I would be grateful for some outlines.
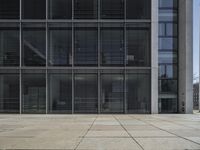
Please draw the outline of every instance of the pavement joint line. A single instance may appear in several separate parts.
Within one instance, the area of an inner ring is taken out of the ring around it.
[[[174,124],[183,126],[189,128],[193,129],[197,129],[200,130],[197,128],[188,126],[183,124],[177,123],[173,121],[165,120],[167,119],[162,119],[158,117],[154,116],[151,117],[167,122],[172,123]]]
[[[87,134],[90,130],[94,124],[94,123],[98,117],[98,115],[97,115],[90,126],[87,130],[86,132],[79,142],[74,149],[74,150],[78,150],[77,149]]]
[[[143,122],[152,126],[158,129],[169,133],[170,134],[175,135],[175,136],[183,139],[189,141],[198,145],[200,145],[200,143],[193,141],[184,137],[180,136],[176,134],[166,130],[158,127],[146,121],[136,118],[133,116],[132,115],[133,118]]]
[[[136,144],[143,150],[144,150],[144,149],[140,143],[133,137],[123,125],[117,117],[112,115],[115,119],[116,120],[117,120],[120,125],[127,133]]]

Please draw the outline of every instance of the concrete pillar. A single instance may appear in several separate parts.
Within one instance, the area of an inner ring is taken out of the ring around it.
[[[179,97],[179,112],[182,113],[193,113],[193,18],[193,0],[179,0]]]
[[[153,114],[157,114],[158,112],[158,0],[152,0],[152,6],[151,4],[152,9],[151,18],[151,113]]]

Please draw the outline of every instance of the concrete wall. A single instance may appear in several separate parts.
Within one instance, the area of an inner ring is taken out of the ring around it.
[[[153,114],[157,114],[158,112],[158,0],[152,0],[152,4],[151,25],[151,32],[152,30],[151,37],[151,52],[152,50],[151,57],[151,113]]]
[[[179,0],[179,113],[192,113],[193,111],[193,42],[193,22],[192,16],[193,12],[193,0]]]

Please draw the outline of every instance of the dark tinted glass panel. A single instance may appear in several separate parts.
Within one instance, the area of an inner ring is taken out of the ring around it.
[[[75,43],[74,41],[75,47],[74,45],[75,49],[75,65],[80,66],[88,65],[91,66],[97,65],[98,61],[98,40],[97,42],[98,37],[97,34],[98,32],[96,24],[76,24],[75,27]]]
[[[49,54],[48,52],[49,58],[49,60],[48,61],[50,66],[68,66],[72,64],[72,32],[71,25],[67,24],[62,24],[58,23],[60,24],[50,24],[49,27],[48,39],[49,38],[48,43],[49,49],[48,47]]]
[[[51,19],[71,19],[72,17],[72,0],[49,0],[49,13],[48,18]]]
[[[45,27],[44,29],[45,24],[24,24],[22,34],[22,55],[23,65],[26,66],[45,66],[46,62],[46,36]]]
[[[130,19],[150,19],[151,13],[151,0],[126,0],[126,13],[127,17],[125,18]]]
[[[177,50],[177,38],[168,37],[170,38],[166,37],[162,37],[164,38],[159,38],[159,49],[162,50]]]
[[[0,66],[19,66],[19,29],[18,24],[11,24],[5,23],[7,24],[2,24],[2,27],[0,24]]]
[[[22,0],[22,18],[25,19],[45,19],[46,17],[46,0]]]
[[[19,19],[19,15],[20,5],[19,7],[20,3],[19,0],[0,0],[0,19]]]
[[[159,7],[162,8],[177,8],[177,0],[159,0]]]
[[[124,17],[124,0],[101,0],[101,18],[104,19],[123,19]]]
[[[109,66],[119,65],[123,66],[124,64],[124,32],[122,24],[118,24],[114,23],[115,24],[103,24],[101,27],[101,64],[104,66]]]
[[[177,91],[177,80],[159,80],[159,92],[162,93],[175,93],[176,95]]]
[[[46,107],[46,83],[45,74],[38,74],[33,73],[29,74],[23,74],[22,77],[22,112],[25,113],[45,113]]]
[[[128,66],[149,66],[150,64],[150,29],[148,28],[148,24],[129,24],[127,28],[127,51],[126,62]]]
[[[19,112],[19,75],[17,74],[0,74],[0,113],[15,113]]]
[[[159,78],[166,79],[176,79],[177,77],[177,65],[175,64],[161,64],[163,65],[159,65]]]
[[[175,10],[163,9],[165,10],[159,10],[159,21],[165,21],[174,22],[172,21],[176,22],[177,20],[177,11]]]
[[[127,107],[129,113],[150,113],[151,99],[150,96],[150,75],[148,74],[128,74],[127,77],[127,81],[126,79],[127,85]]]
[[[177,111],[177,98],[162,98],[160,99],[159,100],[160,105],[159,103],[160,106],[159,111],[161,113],[176,113]]]
[[[75,92],[74,109],[75,113],[97,113],[98,105],[98,93],[97,75],[95,74],[75,74]]]
[[[52,113],[71,113],[72,109],[72,81],[71,74],[62,74],[58,73],[60,74],[49,74],[49,112]]]
[[[101,112],[104,113],[123,113],[124,111],[124,76],[121,74],[102,74],[101,77]]]
[[[73,18],[78,19],[93,19],[97,18],[97,2],[98,4],[97,0],[74,0],[74,13],[75,17]]]

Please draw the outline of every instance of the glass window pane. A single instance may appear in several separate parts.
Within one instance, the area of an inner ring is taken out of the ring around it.
[[[176,10],[164,9],[163,10],[159,10],[159,21],[164,21],[173,22],[177,22],[177,11]]]
[[[46,17],[46,0],[22,0],[22,18],[25,19],[45,19]]]
[[[151,0],[126,0],[126,16],[127,14],[126,18],[129,19],[150,19],[151,15],[150,17],[151,13]]]
[[[161,64],[163,65],[159,65],[159,78],[164,79],[176,79],[177,78],[177,74],[178,70],[177,69],[177,65],[175,64]]]
[[[49,112],[52,113],[71,113],[72,111],[72,79],[71,74],[51,73],[50,75],[49,73]]]
[[[75,74],[75,92],[74,109],[75,113],[97,113],[98,107],[98,92],[97,75],[95,74]]]
[[[150,108],[151,110],[150,103],[151,105],[150,90],[150,74],[127,74],[127,78],[126,83],[127,81],[127,105],[128,113],[150,113]]]
[[[167,23],[166,26],[166,35],[169,36],[177,36],[177,32],[178,28],[177,30],[177,24],[175,23]]]
[[[72,63],[72,31],[71,24],[64,24],[58,23],[60,24],[49,24],[49,29],[48,39],[49,37],[48,44],[49,48],[48,49],[49,54],[48,52],[49,57],[48,62],[50,66],[70,66]]]
[[[45,74],[33,73],[29,73],[31,74],[22,74],[22,112],[25,113],[45,113],[46,111],[46,81]]]
[[[166,52],[159,52],[159,63],[162,64],[166,63],[169,64],[177,63],[178,61],[177,54],[173,52],[169,52],[165,51]]]
[[[111,24],[107,23],[109,24],[104,23],[106,24],[102,24],[101,29],[101,65],[106,66],[119,66],[119,65],[123,66],[124,64],[124,29],[122,24],[116,24],[118,23]]]
[[[51,19],[71,19],[72,17],[72,0],[49,0],[49,13],[48,18]]]
[[[0,19],[19,19],[19,14],[20,14],[19,12],[20,8],[20,4],[19,0],[0,0]]]
[[[74,52],[75,58],[75,65],[78,66],[85,66],[83,65],[89,66],[93,66],[97,65],[98,61],[98,37],[97,33],[98,33],[97,25],[95,24],[87,24],[81,23],[75,25],[75,42],[74,40],[75,48],[75,54]]]
[[[45,66],[46,62],[46,39],[45,24],[37,24],[32,23],[34,24],[25,24],[23,25],[22,38],[22,55],[23,65],[26,66]]]
[[[177,4],[178,6],[177,1],[177,0],[159,0],[159,8],[177,8]]]
[[[126,61],[128,66],[149,66],[150,64],[150,30],[148,24],[129,24],[127,28],[127,52]]]
[[[166,26],[165,28],[166,24],[164,23],[159,23],[159,36],[166,36]]]
[[[177,98],[160,98],[159,101],[159,112],[162,113],[177,113],[177,108],[178,102]]]
[[[177,80],[159,80],[159,93],[172,93],[177,94]]]
[[[101,0],[101,18],[104,19],[123,19],[124,17],[124,0]]]
[[[124,111],[124,76],[121,74],[102,74],[101,77],[101,112],[104,113],[123,113]]]
[[[0,113],[18,113],[19,111],[19,92],[20,94],[19,85],[19,74],[0,74]]]
[[[74,0],[74,16],[75,14],[74,18],[77,19],[93,19],[97,18],[97,2],[98,4],[97,0]]]
[[[163,38],[159,38],[159,50],[177,50],[177,38],[173,38],[169,37],[171,38],[165,37],[161,37]]]
[[[0,26],[0,66],[19,66],[19,32],[19,24],[2,23]]]

